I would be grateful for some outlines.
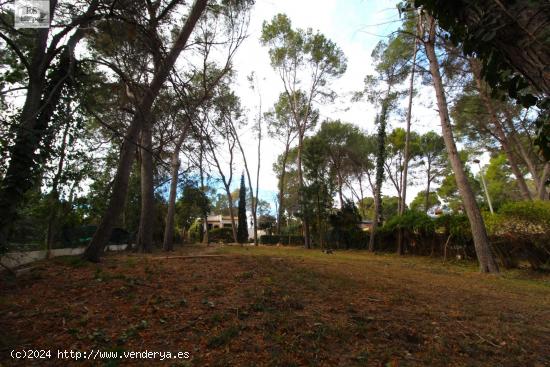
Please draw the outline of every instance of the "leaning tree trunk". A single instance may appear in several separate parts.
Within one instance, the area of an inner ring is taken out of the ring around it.
[[[134,157],[133,150],[138,136],[145,121],[150,121],[151,108],[178,57],[185,46],[196,24],[207,5],[207,0],[196,0],[185,23],[166,58],[156,73],[149,87],[145,91],[138,110],[128,128],[122,148],[116,174],[114,179],[112,193],[106,210],[99,225],[83,255],[85,259],[95,262],[99,261],[104,247],[110,236],[114,223],[120,215],[124,204],[130,172]]]
[[[439,68],[440,66],[435,51],[435,35],[436,25],[434,19],[428,16],[429,26],[429,39],[424,43],[430,66],[430,71],[436,95],[443,137],[446,145],[450,162],[453,169],[458,189],[462,198],[467,216],[470,222],[471,230],[477,256],[480,266],[481,272],[499,272],[498,266],[491,251],[488,238],[482,217],[473,192],[468,181],[464,168],[458,154],[451,127],[447,103]]]

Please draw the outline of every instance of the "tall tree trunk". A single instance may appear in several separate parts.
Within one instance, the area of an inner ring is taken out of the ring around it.
[[[236,244],[238,242],[237,231],[237,226],[235,222],[235,216],[233,202],[233,198],[232,198],[230,189],[229,185],[225,186],[226,195],[229,205],[229,210],[231,221],[233,239]]]
[[[546,190],[546,183],[550,177],[550,163],[546,163],[544,166],[539,182],[538,197],[541,200],[549,200],[548,194]]]
[[[254,238],[254,243],[257,247],[258,243],[257,232],[257,225],[256,206],[254,202],[254,193],[250,171],[248,167],[246,156],[244,150],[234,126],[233,128],[237,142],[243,158],[243,162],[245,167],[245,172],[246,172],[249,185],[250,201],[250,205],[253,218]]]
[[[163,251],[173,251],[174,231],[175,204],[176,202],[177,188],[180,164],[179,153],[181,146],[176,146],[176,147],[172,155],[171,160],[171,176],[170,189],[165,225],[163,240]]]
[[[286,174],[286,166],[288,157],[289,149],[289,145],[287,141],[283,158],[281,171],[281,175],[279,185],[279,203],[277,223],[277,234],[280,235],[281,231],[282,220],[284,213],[284,182]]]
[[[428,179],[427,180],[427,184],[425,194],[425,202],[424,209],[425,213],[427,213],[429,209],[429,201],[430,187],[432,179],[431,174],[431,160],[428,160],[428,166],[427,175]]]
[[[404,163],[403,168],[402,183],[401,185],[402,191],[400,203],[400,210],[399,214],[402,215],[406,206],[406,199],[408,180],[408,169],[410,157],[410,137],[412,110],[413,97],[414,87],[414,81],[416,64],[417,50],[417,30],[415,33],[415,39],[413,49],[413,57],[410,81],[409,86],[409,97],[407,113],[406,124],[406,136],[404,154]]]
[[[470,224],[477,257],[480,265],[481,272],[499,272],[498,266],[491,251],[488,238],[482,217],[473,192],[470,186],[463,166],[458,154],[451,127],[447,103],[439,68],[440,66],[435,51],[435,36],[436,26],[435,21],[432,17],[427,16],[429,24],[429,38],[424,43],[430,66],[430,70],[436,95],[443,137],[446,145],[450,162],[454,172],[456,181]]]
[[[373,252],[374,248],[376,232],[379,222],[382,216],[382,207],[381,192],[384,179],[384,164],[386,156],[385,146],[386,134],[386,121],[388,109],[388,100],[390,92],[390,86],[388,86],[388,91],[386,97],[382,102],[382,107],[380,115],[378,117],[378,125],[376,168],[376,175],[374,195],[374,216],[369,239],[369,251]]]
[[[185,140],[191,122],[187,120],[181,133],[175,145],[174,151],[171,158],[171,181],[165,225],[163,240],[163,247],[164,251],[173,251],[174,227],[175,205],[176,204],[177,188],[179,173],[180,163],[179,155],[182,145]]]
[[[188,39],[207,4],[207,0],[196,0],[184,25],[164,61],[156,73],[150,85],[142,99],[138,111],[135,115],[126,133],[113,185],[112,193],[106,210],[99,225],[83,255],[84,258],[94,262],[98,262],[104,247],[110,236],[114,223],[120,215],[127,191],[130,172],[134,157],[133,150],[136,140],[145,121],[150,121],[151,109],[154,101],[169,75],[179,55],[187,43]]]
[[[52,188],[49,195],[51,206],[51,213],[48,222],[46,237],[46,257],[50,259],[51,250],[53,245],[55,232],[54,228],[56,224],[59,212],[59,183],[63,172],[67,141],[70,124],[70,119],[66,124],[63,134],[61,148],[57,170],[52,182]]]
[[[206,187],[204,181],[204,171],[203,162],[204,146],[202,140],[201,141],[199,157],[199,168],[201,188],[201,192],[206,193]],[[209,245],[209,239],[208,216],[208,212],[204,210],[203,215],[203,237],[202,242]]]
[[[343,181],[339,171],[337,175],[338,181],[338,192],[340,204],[340,209],[342,209],[344,205],[343,192],[342,194],[343,188]]]
[[[258,140],[257,159],[258,163],[257,164],[256,187],[256,201],[253,203],[254,207],[253,215],[254,225],[254,240],[256,247],[259,243],[258,236],[258,222],[257,211],[259,200],[259,185],[261,162],[261,151],[262,129],[261,123],[262,121],[262,102],[261,93],[259,92],[259,100],[258,123]]]
[[[303,140],[304,132],[300,130],[299,135],[299,140],[297,156],[298,172],[299,183],[300,197],[300,202],[302,213],[302,230],[304,238],[304,243],[305,247],[309,249],[311,247],[310,240],[309,217],[308,219],[306,199],[304,197],[304,184],[302,166],[302,154]]]
[[[139,227],[138,250],[141,252],[152,252],[155,210],[154,197],[153,166],[152,147],[152,129],[150,121],[146,121],[143,127],[141,134],[141,177],[140,183],[141,185],[141,207]]]
[[[481,66],[477,60],[470,58],[468,60],[475,79],[477,88],[481,98],[489,114],[489,117],[495,129],[496,134],[501,145],[508,159],[512,171],[516,178],[516,181],[521,195],[524,200],[531,200],[531,196],[523,175],[520,170],[510,145],[509,140],[497,115],[487,91],[487,87],[483,83],[481,79]]]

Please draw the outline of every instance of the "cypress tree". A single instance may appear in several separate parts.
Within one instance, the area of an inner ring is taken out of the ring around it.
[[[248,240],[247,217],[246,216],[246,190],[244,178],[244,173],[241,176],[241,182],[239,195],[238,212],[238,222],[237,239],[239,243],[246,243]]]

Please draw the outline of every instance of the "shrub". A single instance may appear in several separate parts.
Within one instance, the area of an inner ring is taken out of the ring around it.
[[[462,214],[445,214],[435,219],[434,225],[436,229],[443,229],[443,232],[447,235],[451,235],[454,242],[467,243],[472,241],[472,237],[470,224],[468,219],[466,215]]]
[[[505,267],[513,267],[517,265],[519,259],[526,259],[535,270],[550,260],[550,202],[536,201],[524,201],[504,204],[495,215],[485,214],[485,221],[487,229],[493,243],[493,248]]]
[[[387,221],[384,226],[386,231],[394,231],[403,229],[412,234],[420,236],[432,235],[435,230],[434,222],[428,215],[423,212],[417,211],[409,211],[411,210],[405,212],[402,216],[394,216]]]
[[[203,237],[203,232],[202,228],[203,224],[202,225],[202,220],[198,219],[190,226],[189,231],[189,238],[191,243],[197,243],[202,241]]]
[[[393,244],[397,238],[398,231],[402,230],[406,244],[408,244],[409,248],[415,248],[415,253],[424,252],[428,252],[428,247],[433,253],[433,239],[435,231],[435,227],[434,220],[424,213],[424,212],[412,210],[408,210],[401,216],[394,216],[387,221],[381,229],[381,237]]]
[[[262,235],[259,239],[260,244],[273,245],[277,244],[290,245],[304,245],[304,236],[290,235],[291,236],[285,235]]]
[[[209,239],[211,242],[224,243],[230,243],[234,242],[232,228],[214,228],[209,231]]]

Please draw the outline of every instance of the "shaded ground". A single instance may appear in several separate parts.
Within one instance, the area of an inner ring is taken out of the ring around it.
[[[128,254],[109,255],[102,264],[83,263],[77,258],[59,258],[37,264],[32,271],[17,279],[0,278],[0,365],[66,365],[72,361],[59,359],[14,361],[8,356],[12,349],[47,349],[121,351],[189,351],[191,359],[166,361],[134,360],[79,361],[79,365],[258,366],[542,366],[550,365],[550,276],[526,271],[509,272],[497,277],[478,274],[474,265],[443,264],[437,260],[342,251],[328,256],[317,250],[282,248],[225,247],[219,248],[190,247],[167,256],[161,253],[147,256]],[[190,258],[181,256],[202,254],[206,251],[209,256]]]

